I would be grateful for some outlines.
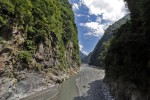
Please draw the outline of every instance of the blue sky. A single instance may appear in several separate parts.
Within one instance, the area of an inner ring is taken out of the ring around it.
[[[126,7],[125,6],[125,2],[124,4],[123,0],[69,0],[72,5],[73,11],[74,11],[75,19],[78,28],[78,32],[79,42],[80,49],[83,53],[87,54],[93,51],[93,50],[97,43],[104,33],[105,29],[110,25],[121,18],[126,15],[127,11]]]

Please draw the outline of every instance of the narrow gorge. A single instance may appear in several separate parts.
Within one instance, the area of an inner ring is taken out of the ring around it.
[[[99,68],[103,67],[104,68],[106,72],[105,81],[108,85],[113,96],[114,96],[115,100],[149,100],[150,98],[150,82],[149,78],[150,74],[150,68],[149,64],[150,58],[149,59],[150,53],[150,45],[149,47],[150,39],[150,23],[149,25],[150,19],[150,15],[148,12],[150,9],[150,1],[148,0],[125,0],[127,3],[130,12],[131,20],[128,20],[121,25],[116,29],[112,31],[108,32],[112,35],[106,36],[108,29],[112,27],[111,26],[106,30],[104,35],[100,41],[97,45],[92,55],[90,60],[90,64],[93,65],[98,66]],[[109,42],[105,43],[102,42],[108,41],[109,39]],[[112,37],[110,40],[110,36]],[[106,38],[104,41],[105,36]]]
[[[150,100],[150,33],[150,0],[94,0],[0,0],[0,100]]]

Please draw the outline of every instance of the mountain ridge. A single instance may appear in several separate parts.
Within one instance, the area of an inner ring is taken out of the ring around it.
[[[94,50],[93,49],[93,53],[91,55],[89,64],[91,65],[98,66],[98,67],[103,66],[104,68],[104,66],[103,62],[101,62],[100,58],[101,60],[100,54],[102,53],[103,49],[103,43],[109,41],[113,36],[113,31],[115,31],[117,29],[128,20],[130,20],[130,15],[128,14],[125,16],[124,17],[113,24],[111,25],[106,29],[104,34],[97,44]]]

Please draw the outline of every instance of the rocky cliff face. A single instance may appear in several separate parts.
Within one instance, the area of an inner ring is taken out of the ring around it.
[[[103,36],[99,41],[96,46],[92,54],[91,55],[89,64],[92,65],[102,67],[104,67],[104,62],[102,60],[102,56],[101,55],[104,50],[104,43],[108,41],[112,38],[113,34],[114,31],[121,27],[121,25],[125,24],[127,20],[130,20],[130,15],[129,14],[127,15],[123,18],[111,25],[107,28]]]
[[[15,94],[24,94],[29,92],[33,92],[33,90],[47,86],[50,84],[58,83],[62,81],[67,75],[65,74],[73,74],[75,70],[77,70],[79,66],[79,51],[77,33],[76,25],[74,21],[74,17],[71,6],[67,0],[27,0],[1,0],[0,3],[0,45],[0,76],[1,74],[0,83],[0,99],[7,99],[10,97],[19,96]]]
[[[150,33],[149,35],[150,29],[150,14],[146,12],[148,12],[150,8],[150,1],[148,0],[125,0],[127,1],[130,12],[131,17],[131,21],[126,22],[126,24],[122,25],[115,33],[114,37],[111,42],[105,61],[105,65],[106,71],[105,81],[108,83],[111,88],[112,93],[114,96],[116,100],[149,100],[150,98],[150,79],[149,81],[150,73],[150,63],[149,65],[150,57],[150,51],[149,53],[150,47],[149,45],[150,41]]]

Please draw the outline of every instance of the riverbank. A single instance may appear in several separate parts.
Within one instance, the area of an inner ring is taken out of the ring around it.
[[[92,66],[86,65],[88,64],[82,64],[81,67],[79,74],[74,76],[70,78],[62,84],[61,88],[58,95],[56,96],[54,100],[114,100],[112,96],[110,94],[109,89],[103,81],[103,79],[105,75],[105,71],[102,69],[98,69]]]
[[[81,72],[79,74],[77,79],[76,80],[76,84],[79,90],[79,91],[80,96],[78,97],[76,97],[72,100],[114,100],[109,91],[109,89],[103,81],[103,79],[105,76],[105,70],[103,69],[97,69],[96,67],[87,65],[85,64],[83,64],[81,68]]]
[[[51,100],[57,96],[59,92],[61,85],[60,84],[56,84],[55,86],[44,90],[36,93],[37,94],[31,95],[30,96],[20,99],[21,100]]]
[[[44,94],[48,93],[48,95],[51,97],[47,97],[48,98],[52,97],[50,96],[56,95],[59,90],[59,84],[66,80],[71,76],[77,74],[79,69],[75,69],[71,68],[65,71],[54,70],[48,73],[40,72],[35,72],[27,70],[22,71],[18,73],[16,73],[16,77],[18,78],[13,77],[15,78],[6,77],[2,75],[0,79],[0,100],[20,100],[20,99],[24,100],[28,100],[28,96],[29,97],[34,97],[35,94],[38,97],[37,94],[39,94],[43,96],[45,99],[46,95]],[[40,99],[38,98],[38,100],[46,100],[44,99]],[[23,99],[23,98],[27,98],[27,99]],[[47,90],[48,92],[46,92]],[[19,79],[21,80],[18,80]]]
[[[80,70],[79,74],[71,76],[68,80],[64,81],[61,85],[57,85],[57,87],[53,87],[39,92],[31,96],[21,99],[22,100],[114,100],[112,96],[110,94],[109,89],[103,81],[103,79],[105,75],[105,71],[102,69],[98,69],[92,66],[86,65],[87,64],[82,64]]]

